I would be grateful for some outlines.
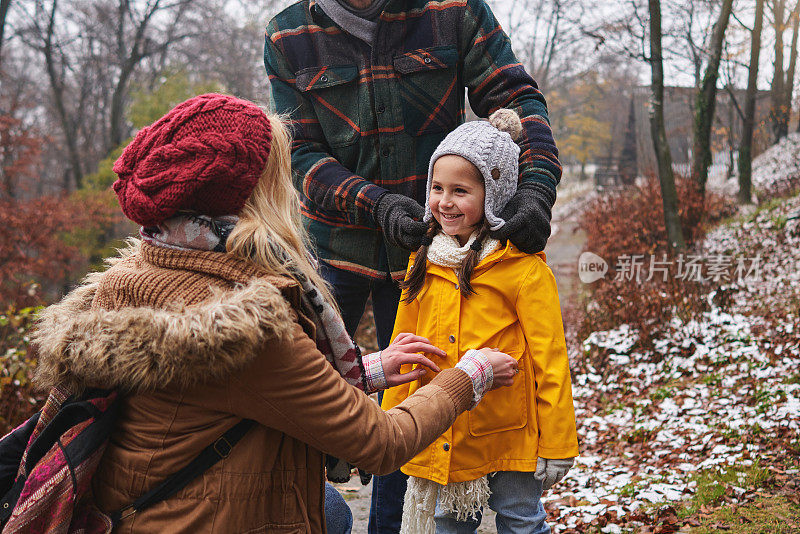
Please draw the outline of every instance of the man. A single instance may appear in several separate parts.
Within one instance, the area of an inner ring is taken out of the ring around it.
[[[400,293],[396,283],[404,277],[410,250],[416,250],[427,227],[422,220],[429,158],[442,138],[465,120],[465,88],[472,108],[482,118],[500,107],[512,108],[520,115],[525,130],[520,141],[520,186],[501,216],[508,223],[491,236],[510,240],[521,250],[532,253],[542,250],[550,233],[550,217],[561,172],[543,95],[513,54],[510,41],[483,0],[300,0],[276,16],[267,27],[264,57],[276,110],[289,116],[294,125],[292,164],[301,198],[303,219],[316,245],[324,276],[332,285],[349,333],[353,335],[371,294],[379,346],[384,349],[389,343]],[[375,480],[369,532],[398,532],[406,481],[400,473]]]

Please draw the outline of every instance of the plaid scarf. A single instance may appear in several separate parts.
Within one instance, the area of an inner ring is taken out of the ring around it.
[[[367,393],[366,378],[362,355],[358,346],[347,332],[342,318],[332,305],[325,300],[321,291],[296,267],[287,253],[274,243],[270,243],[274,252],[288,268],[293,278],[300,284],[303,295],[302,300],[303,312],[312,319],[315,325],[315,341],[318,349],[349,384]],[[315,264],[316,260],[310,259]]]
[[[365,371],[360,350],[347,332],[342,319],[333,306],[323,298],[323,294],[301,271],[282,248],[274,243],[270,243],[273,252],[288,269],[292,277],[300,284],[302,292],[302,310],[315,324],[315,342],[318,349],[349,384],[363,391],[367,391]],[[180,250],[204,250],[220,252],[226,252],[226,241],[238,220],[236,216],[211,217],[192,213],[182,213],[153,227],[142,227],[139,232],[143,240],[153,245]],[[317,260],[309,258],[313,266]]]

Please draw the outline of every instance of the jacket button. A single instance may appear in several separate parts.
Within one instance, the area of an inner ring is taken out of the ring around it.
[[[384,104],[380,104],[377,109],[377,112],[380,113],[384,113],[386,109]]]
[[[443,450],[445,451],[449,451],[450,449],[450,444],[448,443],[444,443],[443,446]]]
[[[391,151],[389,147],[385,147],[382,151],[382,155],[385,157],[387,157],[389,156]]]
[[[450,334],[448,338],[450,342],[451,343],[455,343],[456,339],[454,335]]]
[[[324,75],[320,77],[320,82],[324,83],[328,81],[328,77],[325,75]]]
[[[424,63],[426,64],[430,64],[431,62],[431,58],[426,56],[423,60]]]

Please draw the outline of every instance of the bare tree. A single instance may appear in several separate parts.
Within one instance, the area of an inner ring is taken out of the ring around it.
[[[680,2],[673,5],[674,14],[671,18],[672,22],[671,27],[664,29],[664,34],[670,38],[673,55],[689,58],[695,88],[699,91],[702,83],[703,69],[711,36],[707,29],[711,24],[712,6],[707,2]]]
[[[695,98],[695,103],[693,129],[692,176],[695,180],[700,191],[704,194],[708,175],[708,169],[711,163],[711,150],[710,143],[711,129],[714,118],[717,92],[717,83],[719,76],[719,68],[722,54],[725,35],[732,8],[733,0],[723,0],[717,20],[713,28],[708,55],[708,59],[703,79]]]
[[[543,91],[547,92],[549,87],[554,87],[554,72],[559,81],[581,70],[583,66],[576,56],[578,50],[586,58],[585,40],[581,39],[581,24],[587,3],[576,0],[513,0],[510,5],[508,32],[520,52],[520,59]]]
[[[4,41],[4,37],[6,22],[7,15],[11,4],[11,0],[0,0],[0,65],[2,65],[2,49]]]
[[[164,57],[169,48],[192,34],[184,26],[185,18],[192,4],[189,0],[173,0],[168,2],[161,0],[134,1],[126,0],[96,0],[82,9],[80,15],[81,25],[87,35],[97,43],[100,61],[94,68],[102,74],[108,85],[108,133],[105,146],[107,152],[120,145],[128,135],[128,127],[125,121],[125,110],[127,103],[129,87],[133,76],[144,60],[156,56],[161,57],[162,67]]]
[[[764,0],[756,0],[754,27],[752,31],[750,55],[750,62],[748,74],[748,83],[746,93],[742,132],[742,136],[740,142],[738,164],[739,168],[739,182],[738,201],[743,204],[751,203],[752,149],[756,102],[758,72],[764,9]]]
[[[792,28],[792,35],[790,47],[790,57],[784,87],[783,102],[781,108],[785,114],[780,124],[780,129],[779,134],[781,139],[788,134],[789,123],[792,106],[792,97],[794,89],[794,80],[796,69],[798,50],[798,33],[800,30],[800,2],[799,0],[789,18]]]
[[[785,18],[786,4],[785,0],[776,0],[772,3],[773,27],[775,35],[774,62],[774,68],[771,89],[770,123],[773,142],[776,142],[787,134],[791,107],[791,95],[793,88],[794,67],[796,63],[797,47],[798,17],[800,13],[800,0],[796,3],[789,15]],[[784,32],[792,23],[792,37],[788,70],[784,72]]]
[[[69,168],[64,177],[64,187],[67,191],[70,187],[70,178],[79,188],[83,174],[83,169],[76,132],[76,118],[67,108],[66,102],[67,96],[67,74],[69,67],[63,44],[57,33],[58,0],[53,0],[48,10],[42,2],[36,1],[35,10],[31,18],[32,23],[23,34],[23,38],[27,44],[42,54],[52,96],[52,104],[62,132],[67,151]]]
[[[129,134],[129,126],[125,119],[129,88],[133,78],[146,59],[163,53],[176,43],[190,35],[181,28],[189,8],[201,10],[203,3],[187,0],[96,0],[68,3],[69,9],[62,9],[59,0],[37,0],[32,11],[23,11],[28,23],[20,32],[24,42],[42,55],[52,96],[51,105],[59,123],[71,170],[65,181],[65,189],[71,189],[71,184],[81,188],[83,175],[93,169],[97,162],[122,143]]]
[[[673,249],[681,249],[686,248],[678,212],[678,203],[677,194],[672,167],[672,160],[669,145],[667,141],[664,120],[664,79],[662,41],[661,8],[660,0],[649,0],[649,8],[650,20],[649,29],[651,77],[652,105],[650,120],[652,137],[657,160],[658,172],[662,195],[665,224],[669,246]]]

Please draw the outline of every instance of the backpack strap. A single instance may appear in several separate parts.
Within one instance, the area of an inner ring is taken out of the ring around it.
[[[197,477],[215,464],[220,460],[228,457],[233,448],[255,424],[254,420],[244,419],[227,431],[219,438],[200,452],[192,461],[158,486],[143,495],[131,504],[109,515],[114,527],[122,520],[157,503],[170,497],[182,489]]]

